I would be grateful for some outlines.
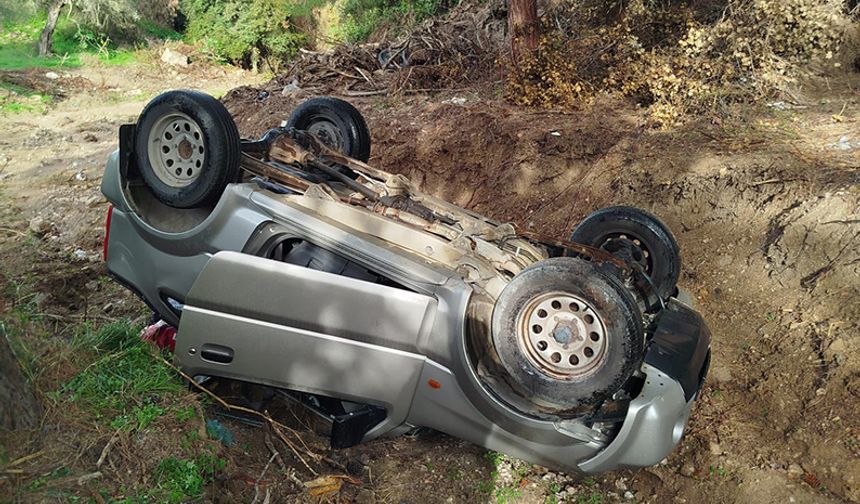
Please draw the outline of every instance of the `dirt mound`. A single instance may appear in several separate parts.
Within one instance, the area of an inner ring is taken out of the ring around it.
[[[34,92],[60,99],[64,98],[76,91],[92,90],[94,86],[90,80],[82,76],[66,73],[60,73],[39,68],[10,71],[0,71],[0,82],[14,86],[25,92]]]

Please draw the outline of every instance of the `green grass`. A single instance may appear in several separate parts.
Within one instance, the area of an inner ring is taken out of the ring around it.
[[[86,328],[76,338],[75,345],[82,350],[89,348],[101,355],[64,385],[59,390],[59,399],[83,405],[100,421],[105,421],[111,428],[127,430],[144,429],[167,411],[160,404],[165,396],[182,392],[183,387],[174,371],[157,358],[151,346],[139,340],[136,328],[126,321],[119,321],[108,324],[96,331]]]
[[[37,45],[40,33],[45,23],[45,16],[41,15],[24,22],[5,25],[0,33],[0,70],[10,71],[32,68],[73,68],[82,66],[82,55],[96,56],[100,62],[110,65],[126,65],[136,60],[136,52],[127,48],[118,48],[108,39],[84,28],[80,28],[72,21],[63,16],[59,20],[52,41],[52,55],[45,57],[38,57]]]
[[[43,95],[10,83],[0,82],[0,89],[7,91],[0,95],[0,113],[19,113],[23,112],[42,113],[53,103],[53,97],[49,95]]]
[[[171,503],[186,502],[190,500],[197,499],[202,496],[205,485],[211,482],[215,473],[224,469],[226,465],[226,460],[207,454],[203,454],[193,459],[187,459],[167,458],[161,461],[155,472],[156,489],[164,493],[161,497]]]

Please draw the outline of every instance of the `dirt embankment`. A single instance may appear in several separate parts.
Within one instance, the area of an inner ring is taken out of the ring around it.
[[[860,150],[855,146],[856,118],[843,110],[837,121],[830,118],[844,103],[857,104],[857,92],[816,98],[812,107],[794,110],[749,110],[730,125],[715,126],[705,119],[669,133],[643,129],[643,117],[626,107],[607,102],[573,114],[515,108],[499,101],[460,97],[354,100],[369,120],[374,144],[371,162],[386,170],[407,174],[429,192],[520,227],[558,236],[568,236],[578,220],[591,211],[610,204],[631,204],[651,210],[667,221],[681,243],[684,265],[682,284],[693,293],[713,329],[713,371],[692,419],[689,435],[663,465],[643,471],[606,476],[602,482],[610,486],[625,478],[639,500],[719,502],[860,501],[860,236]],[[245,135],[254,135],[278,124],[302,97],[242,88],[225,99]]]

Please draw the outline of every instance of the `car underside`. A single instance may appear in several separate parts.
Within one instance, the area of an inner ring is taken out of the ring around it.
[[[218,102],[199,93],[178,90],[153,99],[136,124],[121,126],[119,149],[108,161],[101,189],[112,204],[104,252],[110,274],[144,299],[161,318],[178,328],[174,359],[191,377],[220,377],[268,386],[320,412],[332,422],[333,449],[421,427],[431,428],[547,467],[588,472],[652,465],[662,459],[679,441],[709,365],[710,338],[706,325],[676,285],[680,269],[679,251],[670,231],[652,214],[626,206],[599,210],[578,225],[571,240],[539,236],[487,218],[423,192],[407,178],[369,166],[370,136],[357,109],[337,99],[319,98],[301,104],[286,123],[255,140],[241,140],[229,115]]]

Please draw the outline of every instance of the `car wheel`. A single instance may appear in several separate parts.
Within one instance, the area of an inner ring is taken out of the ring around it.
[[[561,257],[541,261],[523,270],[505,287],[496,303],[492,317],[492,334],[496,353],[515,390],[545,411],[558,413],[596,404],[619,390],[641,362],[644,340],[644,332],[636,302],[617,278],[602,271],[594,264],[577,258]]]
[[[164,93],[155,98],[145,107],[138,120],[135,132],[135,158],[143,180],[161,202],[177,208],[193,208],[214,204],[219,198],[227,184],[236,180],[239,174],[240,147],[238,130],[230,114],[222,104],[213,97],[196,91],[177,90]]]
[[[313,134],[329,147],[357,160],[367,162],[370,156],[371,143],[369,130],[363,117],[357,109],[348,102],[332,97],[316,97],[308,100],[299,105],[288,118],[285,126],[301,130],[305,130]]]
[[[600,248],[630,263],[637,264],[651,280],[657,292],[664,299],[674,295],[681,268],[679,247],[672,233],[662,221],[652,214],[638,208],[623,206],[615,206],[598,210],[589,215],[577,226],[572,235],[571,240],[582,244]]]

